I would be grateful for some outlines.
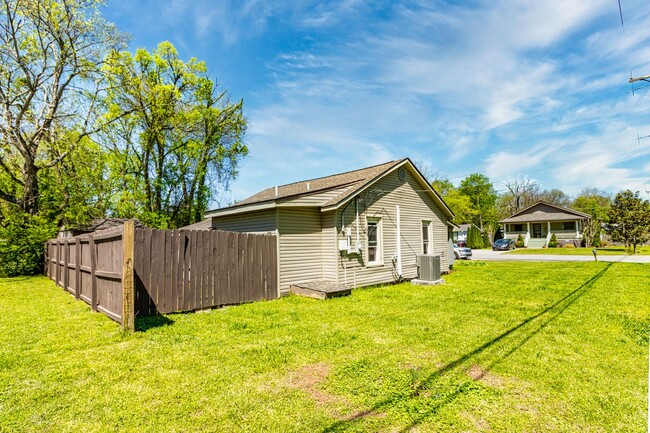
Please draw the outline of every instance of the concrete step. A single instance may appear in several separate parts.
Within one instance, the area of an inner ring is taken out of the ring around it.
[[[527,247],[530,248],[543,248],[546,244],[546,239],[544,238],[533,238],[529,239]]]
[[[290,286],[290,292],[299,295],[318,299],[322,299],[350,295],[351,289],[331,281],[323,280],[314,280],[305,282],[295,283]]]

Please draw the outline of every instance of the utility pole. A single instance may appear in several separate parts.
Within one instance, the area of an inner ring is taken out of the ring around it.
[[[645,76],[634,77],[630,77],[628,81],[631,84],[635,82],[642,81],[644,81],[650,83],[650,75],[643,75]],[[641,138],[648,138],[647,136],[645,137],[638,137],[636,138],[640,141]],[[645,191],[647,195],[650,195],[650,190]],[[632,90],[633,95],[634,94],[634,90]],[[649,402],[649,407],[650,405],[650,400]],[[649,417],[650,419],[650,415],[649,413]]]

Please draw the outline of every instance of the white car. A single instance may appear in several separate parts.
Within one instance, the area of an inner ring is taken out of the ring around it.
[[[470,259],[472,255],[472,251],[471,248],[465,247],[461,247],[456,244],[454,244],[454,255],[456,259]]]

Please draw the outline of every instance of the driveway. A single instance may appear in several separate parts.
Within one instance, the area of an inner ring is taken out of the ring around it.
[[[594,261],[594,256],[576,255],[558,255],[536,254],[511,254],[505,251],[479,250],[472,250],[472,260],[517,261],[553,262],[557,261],[574,262],[581,262]],[[609,262],[644,263],[650,263],[650,256],[646,255],[627,256],[617,255],[598,255],[598,261]]]

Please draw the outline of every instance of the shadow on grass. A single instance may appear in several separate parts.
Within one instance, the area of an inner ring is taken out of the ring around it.
[[[321,431],[325,433],[343,431],[347,431],[354,423],[361,420],[369,414],[374,414],[394,406],[401,402],[425,396],[425,392],[431,389],[442,378],[463,366],[478,361],[478,356],[483,354],[498,343],[501,343],[492,356],[492,360],[484,370],[487,372],[497,364],[510,356],[546,327],[592,287],[613,264],[609,262],[605,267],[577,288],[548,307],[531,316],[482,345],[445,365],[431,374],[422,381],[407,396],[397,396],[380,401],[370,408],[335,422]],[[441,409],[450,404],[459,396],[472,388],[466,383],[440,399],[428,410],[420,413],[399,431],[407,432],[429,418],[436,415]]]
[[[155,315],[153,316],[136,317],[135,322],[135,330],[138,332],[145,332],[149,329],[173,325],[174,321],[165,316],[159,315]]]

